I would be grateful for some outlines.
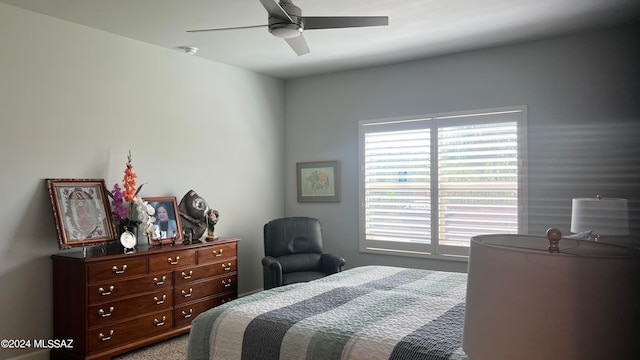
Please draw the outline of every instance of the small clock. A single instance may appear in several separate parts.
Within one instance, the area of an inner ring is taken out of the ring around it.
[[[126,230],[121,234],[120,238],[120,242],[125,249],[125,253],[134,252],[137,241],[136,236],[131,232],[127,230]]]

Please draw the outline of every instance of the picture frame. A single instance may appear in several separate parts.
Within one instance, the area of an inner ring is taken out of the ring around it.
[[[46,179],[47,186],[53,209],[58,235],[59,249],[64,250],[79,247],[113,243],[118,239],[111,217],[107,192],[104,179]]]
[[[336,160],[330,161],[300,162],[296,162],[297,187],[297,198],[298,202],[340,202],[341,198],[340,187],[340,162]]]
[[[156,220],[154,223],[159,229],[149,237],[146,233],[145,235],[148,239],[150,245],[174,244],[183,242],[183,235],[179,212],[176,197],[174,196],[168,196],[164,197],[143,197],[142,200],[149,203],[155,210],[154,216]]]

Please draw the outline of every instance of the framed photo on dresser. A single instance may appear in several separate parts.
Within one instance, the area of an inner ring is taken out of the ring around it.
[[[111,220],[107,194],[104,179],[47,179],[46,182],[53,209],[59,241],[60,250],[93,245],[112,243],[116,241],[116,234],[113,223]]]
[[[152,233],[149,242],[152,245],[157,245],[178,243],[182,243],[182,228],[179,216],[179,212],[176,197],[143,197],[143,201],[148,202],[155,210],[154,216],[156,220],[154,224],[156,227],[156,231]]]

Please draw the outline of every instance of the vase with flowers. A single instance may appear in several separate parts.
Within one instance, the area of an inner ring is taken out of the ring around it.
[[[155,231],[154,218],[155,209],[138,195],[144,184],[137,185],[136,179],[137,175],[133,170],[131,153],[129,152],[123,179],[123,189],[116,183],[112,191],[107,193],[111,199],[112,218],[118,230],[118,235],[127,230],[137,235],[139,229],[144,234]]]

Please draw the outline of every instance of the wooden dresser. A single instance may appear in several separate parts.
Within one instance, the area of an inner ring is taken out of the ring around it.
[[[116,246],[103,252],[95,249],[84,257],[82,252],[53,254],[53,281],[54,339],[73,339],[73,349],[59,349],[51,351],[51,359],[81,359],[106,360],[116,355],[188,332],[192,319],[200,313],[237,297],[237,244],[240,239],[222,238],[214,242],[186,245],[138,246],[136,253],[124,254],[122,248]]]

